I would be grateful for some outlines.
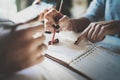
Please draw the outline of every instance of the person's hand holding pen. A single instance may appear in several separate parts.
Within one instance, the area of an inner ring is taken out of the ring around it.
[[[54,28],[53,25],[57,25],[55,24],[59,25],[59,29],[56,30],[62,31],[69,30],[70,31],[74,31],[78,33],[79,32],[84,30],[82,29],[86,28],[83,26],[87,26],[90,22],[89,20],[84,18],[78,19],[71,19],[65,15],[64,15],[55,9],[53,9],[49,10],[49,11],[45,13],[44,18],[44,22],[46,30],[49,31],[54,32]]]
[[[54,31],[54,27],[52,26],[56,25],[59,25],[60,26],[58,30],[60,31],[63,30],[71,30],[71,27],[70,18],[65,15],[64,15],[55,9],[50,9],[49,11],[45,13],[44,18],[44,22],[46,30],[49,31],[53,32]]]
[[[82,40],[83,39],[85,38],[94,43],[101,41],[105,38],[106,35],[111,35],[120,34],[120,30],[119,32],[120,28],[120,21],[102,21],[98,22],[94,22],[89,25],[80,35],[77,40],[75,44],[79,44]]]
[[[0,74],[8,74],[24,69],[41,62],[42,61],[44,57],[43,54],[44,52],[47,48],[47,46],[43,43],[45,39],[45,37],[46,36],[42,35],[36,38],[33,38],[33,35],[38,32],[40,32],[42,34],[44,31],[44,27],[43,25],[39,25],[37,26],[33,26],[35,27],[28,26],[28,28],[19,30],[17,31],[15,31],[11,33],[9,32],[10,33],[0,35]]]
[[[102,41],[106,35],[109,35],[120,34],[119,29],[120,31],[120,21],[109,21],[95,22],[90,24],[90,21],[86,18],[82,17],[84,18],[76,19],[71,19],[64,15],[58,11],[54,9],[49,10],[47,13],[46,13],[44,17],[45,19],[45,24],[46,30],[54,32],[52,31],[54,30],[53,25],[57,24],[56,23],[60,26],[59,30],[72,30],[76,32],[81,32],[80,35],[80,36],[75,43],[75,44],[79,44],[81,41],[82,40],[85,38],[90,41],[94,43],[97,42]]]

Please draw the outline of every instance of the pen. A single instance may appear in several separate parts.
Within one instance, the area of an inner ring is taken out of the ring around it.
[[[56,41],[60,42],[59,41],[57,38],[55,41],[56,29],[59,29],[59,25],[53,25],[54,29],[52,40],[49,42],[49,45],[55,44],[53,43]],[[63,3],[63,0],[61,0],[60,7],[59,8],[59,12],[61,12]]]
[[[51,43],[52,44],[55,42],[53,41],[60,41],[58,40],[59,39],[55,40],[56,30],[57,29],[59,28],[59,25],[55,25],[55,27],[53,24],[54,30],[53,35]],[[60,12],[61,12],[63,3],[63,0],[61,0],[59,11]]]

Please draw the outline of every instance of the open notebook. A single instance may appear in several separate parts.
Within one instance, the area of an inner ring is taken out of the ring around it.
[[[12,17],[11,16],[11,20],[15,22],[16,23],[24,23],[28,21],[33,20],[35,18],[42,12],[46,9],[49,9],[53,7],[54,5],[55,7],[55,4],[43,2],[42,0],[42,2],[36,5],[32,5],[22,10]]]
[[[79,44],[79,46],[74,45],[74,42],[77,36],[73,35],[72,36],[72,32],[68,33],[64,32],[62,33],[60,33],[55,37],[59,38],[60,42],[59,44],[55,45],[51,45],[49,46],[45,56],[61,64],[66,67],[67,67],[77,73],[88,79],[99,80],[119,80],[120,78],[120,54],[119,56],[120,50],[120,39],[111,37],[112,36],[107,36],[105,40],[102,42],[96,44],[92,44],[86,41]],[[51,36],[50,35],[46,35],[48,39],[47,40],[50,40],[51,38]],[[49,41],[45,41],[47,42]],[[115,49],[115,53],[114,51]],[[67,35],[68,34],[70,35]],[[111,41],[113,42],[110,42]]]

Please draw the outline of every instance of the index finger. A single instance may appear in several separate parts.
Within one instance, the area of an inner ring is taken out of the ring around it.
[[[86,38],[87,35],[90,29],[91,25],[89,25],[80,35],[77,39],[74,44],[78,45],[84,38]]]
[[[87,35],[85,33],[81,33],[81,34],[77,39],[74,44],[78,45],[85,37]]]

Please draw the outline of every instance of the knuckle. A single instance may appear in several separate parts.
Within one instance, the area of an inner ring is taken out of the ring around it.
[[[48,13],[47,12],[44,16],[45,20],[46,19],[48,18],[50,14]]]
[[[94,22],[90,24],[93,26],[95,26],[100,25],[98,23]]]
[[[97,23],[94,22],[90,23],[90,25],[97,25],[95,24]]]
[[[99,24],[96,26],[96,30],[101,28],[102,26],[103,25]]]
[[[45,19],[49,18],[51,13],[49,12],[47,12],[44,16]]]
[[[49,20],[48,19],[44,19],[44,23],[45,25],[49,23]]]
[[[51,12],[56,12],[56,10],[55,9],[51,9],[50,13]]]
[[[68,21],[69,19],[65,14],[61,19],[61,21]]]
[[[56,13],[57,11],[57,10],[53,8],[53,9],[50,10],[49,13]]]
[[[108,29],[104,26],[102,26],[101,29],[102,31],[106,31]]]
[[[63,18],[67,19],[69,18],[65,15],[64,14]]]

